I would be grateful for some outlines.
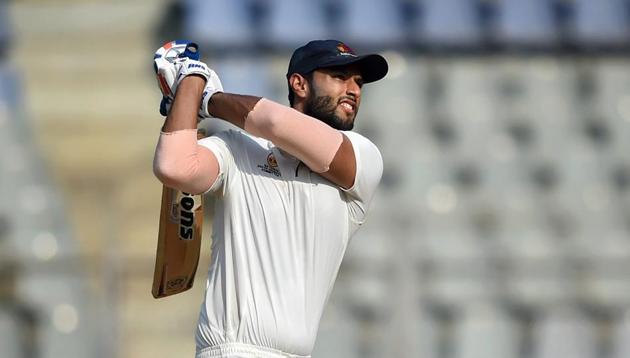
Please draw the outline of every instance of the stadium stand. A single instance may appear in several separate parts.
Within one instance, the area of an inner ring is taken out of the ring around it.
[[[503,310],[495,305],[474,305],[467,308],[458,320],[455,328],[454,357],[461,358],[492,357],[496,357],[515,358],[519,357],[519,327],[509,315]]]
[[[627,338],[630,334],[630,325],[628,319],[628,312],[626,311],[620,314],[613,326],[614,331],[612,341],[612,347],[610,351],[610,356],[613,358],[620,358],[628,356],[630,353],[630,342]]]
[[[336,33],[343,34],[344,41],[351,43],[355,46],[365,49],[370,48],[394,48],[399,47],[403,44],[405,37],[403,26],[402,9],[400,1],[362,0],[344,0],[339,2],[340,16],[341,20],[336,28]]]
[[[621,47],[628,46],[628,38],[630,38],[630,10],[628,2],[624,0],[602,0],[598,1],[580,0],[574,0],[574,15],[569,27],[569,36],[573,43],[588,49],[618,49]]]
[[[2,308],[0,311],[0,345],[3,351],[3,357],[10,358],[19,358],[23,357],[23,349],[20,345],[22,338],[20,335],[21,331],[17,323],[14,315],[12,311]]]
[[[76,247],[65,218],[63,203],[51,182],[36,145],[33,141],[30,127],[23,106],[21,80],[15,68],[7,63],[0,63],[0,188],[0,213],[3,223],[8,225],[7,232],[2,234],[4,243],[0,258],[2,284],[12,289],[0,296],[0,326],[3,331],[2,338],[11,341],[2,346],[2,354],[11,357],[64,357],[98,356],[96,346],[93,342],[94,333],[90,315],[91,309],[85,289],[86,282],[79,269]]]
[[[375,140],[384,157],[385,173],[368,222],[351,242],[320,329],[314,357],[541,358],[624,358],[630,356],[630,240],[630,76],[628,55],[630,23],[627,0],[405,0],[393,1],[327,0],[183,0],[182,37],[197,40],[205,50],[204,56],[220,75],[226,90],[265,96],[286,104],[286,68],[291,49],[313,38],[338,37],[359,50],[369,49],[383,53],[391,65],[387,79],[365,88],[356,130]],[[105,306],[97,311],[89,302],[77,248],[66,220],[63,200],[51,182],[31,134],[23,106],[21,80],[0,53],[0,194],[7,199],[0,202],[0,278],[14,284],[9,292],[0,292],[0,344],[2,357],[116,357],[110,343],[128,344],[139,336],[145,348],[167,340],[167,331],[152,327],[137,318],[151,309],[135,296],[124,302],[136,310]],[[100,341],[90,321],[96,315],[107,315],[102,330],[120,324],[134,339]],[[0,50],[12,41],[5,2],[0,2]],[[142,271],[141,283],[123,282],[148,295],[149,272]],[[178,347],[194,345],[188,333],[177,336]],[[112,271],[109,283],[114,287],[124,280]],[[119,349],[134,357],[138,349]],[[197,305],[186,318],[196,316]],[[10,260],[4,252],[16,252]]]
[[[264,42],[268,47],[279,49],[292,49],[302,45],[314,38],[326,39],[331,37],[331,29],[329,25],[326,8],[324,4],[323,0],[276,0],[268,2],[267,14],[261,22],[260,37],[260,41]]]
[[[483,31],[476,0],[416,0],[417,6],[420,10],[411,25],[411,38],[415,43],[435,49],[471,49],[481,46],[483,39]]]
[[[548,358],[566,356],[581,358],[591,358],[600,357],[598,350],[595,328],[594,324],[582,313],[570,307],[558,307],[545,313],[537,323],[533,330],[533,356],[543,358]]]
[[[188,38],[198,42],[204,48],[210,48],[219,50],[232,49],[244,49],[254,44],[254,28],[250,25],[252,17],[250,13],[247,1],[217,0],[206,1],[202,0],[184,0],[184,33],[186,33]]]
[[[546,48],[550,48],[557,44],[558,40],[558,34],[554,17],[552,4],[550,0],[533,0],[529,1],[509,0],[501,0],[496,3],[496,14],[494,26],[492,28],[493,35],[494,40],[504,46],[511,47]]]
[[[8,55],[10,48],[12,36],[11,28],[9,16],[8,4],[5,0],[0,3],[0,63]]]

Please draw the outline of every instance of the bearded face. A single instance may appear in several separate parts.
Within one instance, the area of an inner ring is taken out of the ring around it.
[[[355,119],[358,112],[360,101],[362,82],[361,76],[357,69],[350,67],[342,68],[329,68],[314,71],[312,78],[309,82],[309,91],[304,103],[304,113],[308,115],[316,118],[336,129],[345,131],[353,129]]]
[[[354,126],[354,122],[355,114],[350,118],[343,118],[336,113],[339,105],[339,100],[335,100],[330,96],[319,96],[313,92],[306,100],[304,108],[304,113],[320,120],[332,127],[339,130],[345,131],[352,130]]]

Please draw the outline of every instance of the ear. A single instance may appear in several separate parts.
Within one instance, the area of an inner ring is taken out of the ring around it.
[[[308,82],[306,78],[300,74],[294,72],[289,78],[289,83],[294,93],[296,98],[305,99],[309,94],[310,88]]]

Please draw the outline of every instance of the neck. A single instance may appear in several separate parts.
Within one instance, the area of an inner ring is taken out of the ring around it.
[[[294,102],[292,106],[292,108],[302,113],[304,113],[304,102]]]

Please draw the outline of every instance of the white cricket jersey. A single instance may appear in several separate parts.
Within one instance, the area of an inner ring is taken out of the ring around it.
[[[200,144],[210,149],[218,159],[220,170],[217,180],[209,190],[217,196],[213,225],[212,262],[209,268],[205,301],[201,307],[196,338],[198,357],[257,357],[263,354],[238,354],[236,347],[260,347],[274,353],[269,357],[298,356],[309,356],[313,348],[321,316],[337,275],[349,239],[364,221],[367,209],[382,174],[382,158],[376,146],[366,138],[354,132],[343,132],[352,143],[357,163],[357,172],[354,185],[350,190],[344,190],[310,170],[298,160],[282,151],[271,142],[239,131],[229,130],[201,140]]]

